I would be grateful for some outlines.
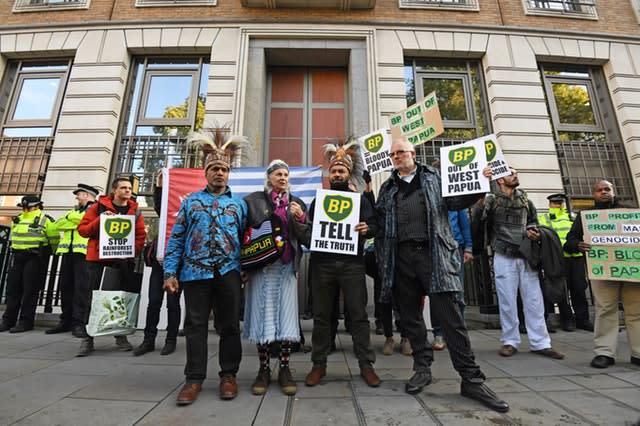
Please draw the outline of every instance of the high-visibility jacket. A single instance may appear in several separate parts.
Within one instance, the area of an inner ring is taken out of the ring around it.
[[[56,250],[59,240],[59,234],[55,227],[53,219],[38,209],[31,211],[22,213],[15,218],[12,225],[10,238],[11,242],[11,249],[18,251],[33,251],[35,252],[44,247],[50,247],[52,252]]]
[[[56,254],[60,255],[67,253],[79,253],[87,255],[87,248],[88,238],[83,237],[78,233],[77,228],[85,214],[86,210],[93,203],[91,202],[81,209],[74,209],[69,211],[63,216],[56,220],[55,225],[57,230],[63,232],[63,234],[57,249]]]
[[[571,228],[573,221],[571,217],[565,209],[561,208],[550,208],[548,213],[538,215],[538,220],[540,224],[554,229],[560,239],[562,245],[564,246],[568,232]],[[564,257],[581,257],[583,253],[576,253],[572,254],[564,251]]]

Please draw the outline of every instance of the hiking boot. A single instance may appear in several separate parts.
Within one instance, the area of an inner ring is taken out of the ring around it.
[[[271,376],[271,372],[269,367],[260,367],[259,371],[255,380],[252,386],[252,393],[255,395],[261,395],[265,394],[270,383]]]
[[[176,348],[176,342],[171,341],[167,341],[159,354],[164,356],[172,353],[175,352]]]
[[[383,345],[382,352],[383,355],[387,355],[388,356],[393,354],[394,350],[395,343],[393,339],[393,337],[387,337]]]
[[[291,374],[289,366],[281,366],[279,370],[278,379],[278,384],[280,385],[282,392],[286,395],[295,395],[297,391],[297,386]]]
[[[92,352],[94,351],[93,337],[82,338],[80,347],[76,355],[76,357],[83,357],[87,356]]]
[[[401,347],[401,351],[403,355],[410,356],[412,355],[412,349],[409,341],[408,338],[401,338],[401,342],[400,343]]]
[[[86,331],[86,327],[83,325],[77,325],[72,327],[71,332],[74,337],[79,338],[85,338],[89,337]]]
[[[326,375],[326,365],[314,364],[310,373],[306,376],[305,381],[306,386],[314,386],[320,383],[321,378]]]
[[[130,351],[133,349],[132,345],[128,342],[127,336],[115,336],[115,342],[116,346],[119,351]]]
[[[443,350],[446,346],[443,336],[436,336],[434,337],[434,341],[432,344],[432,349],[438,351],[439,351]]]

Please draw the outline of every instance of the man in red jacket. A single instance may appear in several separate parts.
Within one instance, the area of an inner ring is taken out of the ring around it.
[[[114,180],[111,186],[112,193],[107,196],[102,196],[89,209],[78,226],[78,231],[81,236],[89,238],[86,258],[88,265],[88,274],[85,287],[81,292],[86,301],[83,305],[89,308],[84,314],[85,325],[89,317],[89,312],[91,304],[92,290],[99,288],[105,266],[115,267],[120,271],[121,283],[121,289],[128,290],[133,281],[134,259],[100,259],[99,253],[100,229],[100,215],[135,215],[135,256],[141,252],[145,240],[146,234],[143,217],[138,210],[138,204],[131,199],[132,193],[132,185],[128,177],[119,177]],[[83,329],[81,346],[76,356],[87,356],[94,350],[93,339]],[[133,348],[125,336],[115,336],[117,349],[124,351],[129,351]]]

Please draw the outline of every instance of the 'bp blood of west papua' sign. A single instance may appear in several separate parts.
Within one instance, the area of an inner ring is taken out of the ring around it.
[[[311,245],[311,251],[326,252],[357,255],[359,234],[355,230],[355,226],[359,223],[360,199],[360,194],[351,192],[324,190],[317,190],[316,196]]]
[[[112,215],[100,214],[100,224],[99,255],[100,259],[129,258],[135,257],[135,226],[134,228],[135,219],[135,215]]]
[[[441,147],[440,152],[441,157],[442,193],[443,197],[465,194],[469,194],[480,193],[489,191],[489,180],[481,173],[487,164],[487,159],[484,139],[476,139],[462,144],[449,147]]]
[[[391,143],[390,137],[387,132],[388,129],[380,129],[358,139],[362,148],[361,153],[363,161],[368,172],[372,175],[378,174],[384,171],[393,169],[393,165],[389,154]]]
[[[423,99],[410,107],[395,114],[390,117],[390,124],[393,140],[403,138],[415,146],[422,144],[436,137],[444,132],[444,128],[437,101],[436,92],[433,91]]]
[[[511,171],[494,134],[491,134],[477,139],[484,140],[487,161],[493,172],[491,180],[495,180],[501,177],[510,175]]]
[[[614,280],[640,282],[640,210],[630,209],[604,209],[581,212],[584,235],[584,241],[592,245],[591,249],[586,253],[587,267],[590,279],[601,280]]]

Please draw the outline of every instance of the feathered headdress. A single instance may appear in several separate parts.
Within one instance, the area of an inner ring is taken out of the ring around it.
[[[346,142],[337,141],[336,143],[331,143],[324,145],[324,154],[329,164],[329,169],[335,165],[341,165],[347,168],[351,175],[351,180],[360,186],[363,182],[362,176],[364,169],[364,165],[359,151],[360,147],[357,139],[349,137]]]
[[[248,160],[248,153],[250,145],[247,137],[238,135],[229,135],[230,131],[230,126],[217,127],[200,132],[192,132],[187,139],[187,143],[194,145],[200,148],[202,152],[202,165],[205,170],[215,164],[221,164],[229,168],[233,167],[237,167]]]

